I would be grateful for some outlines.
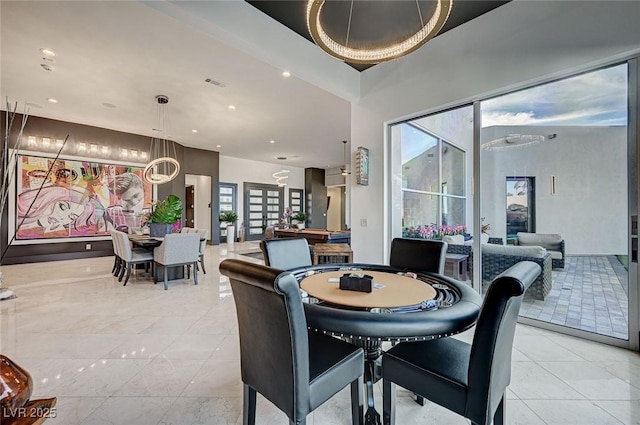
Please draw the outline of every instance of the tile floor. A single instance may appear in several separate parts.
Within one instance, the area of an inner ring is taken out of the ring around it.
[[[567,256],[564,269],[553,269],[553,288],[544,300],[525,300],[522,305],[521,316],[627,340],[628,336],[628,294],[627,273],[620,262],[613,256]]]
[[[58,396],[57,417],[47,420],[46,425],[100,424],[149,425],[241,424],[241,387],[234,305],[228,282],[217,273],[217,265],[224,258],[236,257],[248,261],[260,261],[231,253],[224,246],[207,248],[206,261],[208,274],[202,275],[198,286],[186,280],[172,282],[168,291],[154,285],[141,274],[124,287],[111,276],[112,257],[2,267],[6,284],[17,292],[18,298],[0,303],[0,350],[31,372],[35,383],[34,397]],[[512,382],[508,390],[507,423],[511,425],[589,425],[640,424],[640,354],[518,324],[512,366]],[[420,408],[406,391],[398,390],[397,423],[401,425],[420,424],[469,424],[466,420],[431,403]],[[333,398],[310,416],[308,423],[314,425],[349,424],[348,390]],[[288,424],[286,417],[263,399],[259,398],[257,423],[267,425]],[[256,248],[253,244],[236,245],[235,249],[250,250]]]

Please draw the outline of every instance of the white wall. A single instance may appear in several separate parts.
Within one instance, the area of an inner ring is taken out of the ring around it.
[[[211,220],[211,176],[185,174],[185,186],[192,185],[194,186],[194,228],[203,229],[208,229],[208,240],[210,240],[212,235]]]
[[[614,58],[640,53],[640,2],[631,1],[581,2],[515,0],[439,36],[414,53],[398,60],[377,65],[361,73],[361,100],[352,104],[351,146],[364,146],[370,149],[370,186],[356,186],[354,176],[350,178],[351,198],[352,245],[356,262],[385,262],[389,245],[388,228],[387,189],[384,184],[387,165],[385,161],[386,149],[385,123],[429,111],[433,112],[447,106],[455,106],[495,92],[579,70]]]
[[[304,168],[287,166],[285,163],[281,165],[242,159],[220,155],[220,172],[219,176],[220,182],[229,183],[236,183],[238,191],[237,198],[237,211],[239,218],[239,226],[243,220],[244,214],[244,208],[243,185],[245,182],[266,184],[276,184],[272,174],[285,169],[290,170],[289,177],[286,182],[284,197],[284,203],[285,207],[289,206],[289,188],[298,189],[304,189]]]
[[[490,235],[505,238],[506,233],[506,213],[505,176],[520,176],[535,177],[535,195],[536,233],[559,233],[566,240],[566,253],[580,255],[600,255],[627,254],[627,127],[577,127],[573,126],[539,127],[500,126],[482,129],[482,140],[489,140],[509,134],[534,134],[547,135],[556,133],[557,137],[535,145],[512,149],[482,152],[480,193],[482,206],[481,214],[491,226]],[[551,176],[555,176],[556,194],[551,194]]]
[[[327,212],[327,230],[342,230],[341,222],[342,208],[342,197],[341,195],[342,191],[342,187],[327,187],[327,196],[331,198],[329,208]]]

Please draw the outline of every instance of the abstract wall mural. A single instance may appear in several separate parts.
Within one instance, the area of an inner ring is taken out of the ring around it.
[[[98,162],[49,158],[26,155],[18,155],[15,224],[16,240],[50,239],[99,236],[106,236],[114,228],[123,230],[128,227],[139,227],[145,216],[151,207],[152,197],[152,186],[142,179],[143,168],[132,166],[107,164]]]

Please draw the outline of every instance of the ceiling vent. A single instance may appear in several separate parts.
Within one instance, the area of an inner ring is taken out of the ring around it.
[[[214,80],[210,78],[207,78],[206,80],[205,78],[205,82],[216,86],[222,88],[226,87],[226,84],[219,81]]]

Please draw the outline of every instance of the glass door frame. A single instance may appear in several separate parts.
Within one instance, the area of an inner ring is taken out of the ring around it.
[[[390,241],[398,232],[393,226],[391,210],[393,191],[393,184],[390,174],[393,148],[391,129],[395,125],[425,116],[442,113],[452,109],[473,105],[473,175],[471,192],[466,195],[473,197],[473,229],[481,229],[481,201],[477,187],[481,174],[481,130],[482,122],[481,101],[570,77],[623,63],[628,65],[628,112],[627,135],[628,191],[628,243],[629,265],[628,273],[629,289],[628,340],[621,339],[523,317],[518,317],[518,322],[561,333],[611,345],[640,351],[640,284],[638,272],[638,251],[640,244],[638,232],[638,213],[640,209],[640,199],[638,192],[640,185],[640,176],[637,169],[640,164],[640,94],[640,55],[632,55],[626,58],[601,63],[579,72],[573,71],[517,86],[512,86],[507,89],[480,96],[476,96],[472,99],[440,108],[435,108],[410,117],[386,122],[384,139],[386,156],[385,167],[386,194],[385,199],[385,210],[387,230],[384,237],[385,247],[384,253],[388,258]],[[475,291],[481,292],[481,261],[474,261],[472,273]],[[480,238],[473,238],[473,255],[481,258],[481,245]],[[635,255],[636,261],[631,259]]]

